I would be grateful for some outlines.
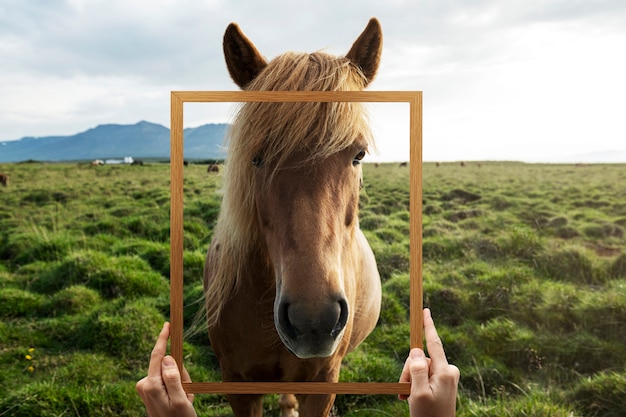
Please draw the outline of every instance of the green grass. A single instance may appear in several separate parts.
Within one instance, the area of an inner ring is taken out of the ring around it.
[[[542,165],[511,163],[484,163],[461,168],[458,164],[424,164],[423,215],[424,303],[431,307],[450,361],[461,369],[458,416],[626,416],[626,210],[625,165]],[[169,313],[169,166],[155,163],[142,166],[92,166],[72,164],[11,164],[0,167],[12,177],[10,187],[0,189],[0,398],[0,415],[24,416],[41,415],[141,416],[145,412],[133,384],[146,374],[148,356],[161,325]],[[381,319],[371,336],[343,362],[343,381],[396,381],[408,350],[409,211],[408,169],[393,164],[365,165],[360,221],[377,257],[384,290]],[[207,176],[206,167],[191,165],[185,168],[185,325],[191,326],[198,307],[204,257],[220,207],[220,175]],[[339,396],[335,404],[341,416],[372,416],[407,415],[407,405],[390,396]],[[217,380],[220,373],[204,332],[189,334],[185,340],[185,363],[195,381]],[[223,416],[232,414],[223,396],[196,395],[199,415]],[[277,415],[277,396],[268,396],[267,413]]]

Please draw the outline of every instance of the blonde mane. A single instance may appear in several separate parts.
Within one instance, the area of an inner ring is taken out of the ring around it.
[[[297,152],[306,151],[307,159],[300,164],[314,164],[350,146],[357,137],[363,137],[373,146],[364,106],[360,103],[345,102],[339,103],[299,103],[245,103],[240,107],[227,138],[228,152],[224,171],[223,200],[211,245],[219,245],[219,255],[212,258],[212,277],[205,291],[208,327],[212,327],[218,322],[221,309],[236,290],[245,265],[244,260],[256,251],[264,252],[258,224],[254,195],[256,181],[269,182],[275,172],[285,167],[290,156]],[[346,57],[337,57],[321,52],[311,54],[289,52],[272,60],[245,89],[255,91],[349,91],[362,90],[367,82],[365,76]],[[264,169],[260,170],[252,161],[262,164]]]

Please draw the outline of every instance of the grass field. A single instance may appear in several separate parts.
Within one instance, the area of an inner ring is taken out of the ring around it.
[[[424,165],[424,303],[431,308],[450,360],[462,370],[457,416],[626,416],[626,165],[543,165],[508,163]],[[149,351],[169,311],[169,165],[155,163],[142,166],[100,166],[34,163],[0,165],[12,180],[0,192],[0,416],[145,416],[133,384],[146,374]],[[376,254],[384,288],[382,316],[376,329],[359,349],[346,358],[341,377],[347,381],[396,381],[408,350],[409,218],[408,169],[394,164],[366,165],[361,207],[361,224]],[[198,307],[204,256],[220,206],[220,174],[208,175],[205,166],[191,165],[185,168],[185,321],[190,324]],[[408,416],[406,404],[391,396],[339,396],[336,402],[338,416]],[[195,381],[216,380],[220,375],[203,331],[185,338],[185,363]],[[229,407],[221,395],[197,395],[196,402],[199,416],[231,415]],[[277,396],[268,397],[267,415],[278,415]]]

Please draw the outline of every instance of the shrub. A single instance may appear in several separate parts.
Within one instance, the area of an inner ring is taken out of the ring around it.
[[[481,342],[482,348],[485,354],[494,359],[502,362],[509,368],[520,370],[524,372],[541,367],[541,358],[539,355],[539,345],[537,344],[534,332],[508,319],[495,318],[479,328],[476,336]]]
[[[81,251],[73,254],[61,262],[54,268],[35,279],[32,284],[32,290],[42,293],[51,294],[68,286],[80,284],[99,291],[105,297],[110,297],[124,296],[133,298],[150,295],[155,296],[167,290],[167,283],[162,276],[152,271],[145,261],[137,257],[129,257],[125,256],[114,258],[98,252]]]
[[[169,277],[170,271],[170,245],[167,243],[157,242],[141,239],[133,239],[131,240],[119,241],[113,248],[112,253],[115,255],[136,255],[143,259],[156,271],[165,277]]]
[[[563,369],[572,370],[584,374],[592,374],[605,369],[613,369],[617,366],[624,366],[624,346],[623,342],[603,341],[587,331],[577,330],[570,333],[554,331],[553,333],[537,333],[536,345],[541,347],[540,354],[545,364],[557,365]]]
[[[450,212],[443,215],[445,219],[455,223],[468,219],[480,216],[484,214],[482,210],[476,209],[470,209],[468,210],[461,210]]]
[[[54,316],[66,314],[74,314],[86,312],[98,305],[101,300],[99,293],[94,290],[85,287],[81,285],[75,285],[63,289],[56,293],[46,304],[44,308],[45,313],[50,316]]]
[[[134,236],[156,241],[163,241],[167,237],[162,235],[161,222],[153,216],[146,214],[137,214],[121,218],[121,225],[125,228]]]
[[[515,225],[504,235],[499,240],[498,245],[501,249],[503,253],[503,256],[509,256],[518,258],[527,261],[533,261],[537,255],[543,251],[544,247],[544,243],[535,230],[525,225]]]
[[[204,200],[195,200],[185,205],[185,212],[184,214],[185,218],[194,217],[201,219],[205,225],[211,228],[215,225],[219,214],[221,203],[221,199],[212,196],[208,201]]]
[[[50,357],[39,371],[44,372],[52,372],[58,379],[70,381],[79,386],[88,386],[96,384],[113,383],[121,378],[123,373],[117,365],[116,359],[101,353],[81,352],[71,352],[73,353]]]
[[[556,282],[544,282],[533,288],[530,293],[534,308],[530,311],[531,315],[527,314],[526,319],[536,328],[546,329],[551,332],[565,333],[573,331],[580,325],[574,318],[574,308],[580,302],[580,298],[582,294],[578,287],[570,283]],[[520,300],[518,304],[523,304],[524,300]]]
[[[183,234],[184,241],[183,243],[185,248],[192,250],[196,250],[203,246],[200,242],[209,235],[209,230],[203,225],[196,221],[185,220],[183,228],[184,228],[184,236]],[[207,241],[208,244],[208,238]]]
[[[0,257],[9,260],[14,264],[19,265],[24,265],[32,262],[41,261],[54,261],[62,259],[70,252],[72,248],[77,246],[77,240],[65,232],[55,233],[48,233],[44,231],[32,232],[18,233],[9,237],[7,243],[0,250]]]
[[[612,278],[626,278],[626,253],[623,253],[617,257],[613,262],[610,267],[609,272],[609,276]]]
[[[402,369],[406,352],[397,360],[390,356],[384,355],[374,351],[368,351],[367,346],[361,346],[354,351],[348,354],[342,363],[340,377],[340,381],[345,382],[397,382]],[[362,395],[338,396],[335,402],[335,407],[338,414],[343,416],[350,415],[352,411],[357,415],[367,415],[369,414],[356,411],[360,408],[370,409],[379,406],[379,402],[388,399],[382,396]]]
[[[28,288],[33,281],[37,279],[41,276],[49,272],[50,270],[58,265],[58,262],[52,262],[36,261],[31,263],[21,266],[17,269],[13,275],[15,281],[26,289]]]
[[[626,364],[626,332],[623,330],[626,323],[626,281],[613,281],[603,292],[589,291],[573,309],[573,315],[576,320],[582,327],[603,340],[615,340],[624,342],[624,356]]]
[[[119,237],[130,237],[131,233],[124,227],[119,219],[111,216],[106,215],[101,218],[84,223],[82,226],[82,231],[88,235],[109,235]]]
[[[389,216],[390,220],[394,223],[400,222],[405,224],[408,231],[408,225],[410,221],[410,212],[407,210],[401,210],[394,213],[393,213]]]
[[[560,228],[565,226],[568,225],[569,221],[566,217],[560,216],[559,216],[549,220],[547,227],[554,228]]]
[[[463,245],[460,240],[446,236],[425,238],[422,243],[423,258],[426,260],[431,260],[438,259],[438,260],[459,258],[463,256]]]
[[[91,349],[120,359],[127,362],[130,366],[144,364],[146,360],[146,353],[151,351],[154,344],[155,335],[157,335],[165,319],[150,302],[143,300],[128,302],[121,300],[116,302],[110,303],[95,311],[86,319],[78,330],[77,338],[78,346],[84,349]]]
[[[32,316],[36,314],[43,304],[43,297],[38,294],[34,294],[30,292],[14,288],[4,288],[0,290],[0,316],[5,317],[17,317]]]
[[[407,237],[399,231],[395,230],[391,228],[383,228],[385,229],[380,229],[375,232],[379,239],[383,242],[389,244],[396,242],[401,242]]]
[[[391,325],[405,323],[408,319],[409,308],[407,305],[403,305],[395,298],[383,292],[381,303],[381,309],[379,321],[379,324],[384,325]]]
[[[184,251],[183,256],[183,263],[185,282],[202,282],[203,273],[204,269],[204,264],[206,256],[206,252],[197,250],[195,251]]]
[[[601,239],[611,237],[615,237],[620,238],[624,237],[624,230],[622,227],[615,224],[610,224],[607,223],[599,225],[597,224],[587,226],[582,229],[585,235],[591,238],[597,239]]]
[[[473,417],[477,416],[486,417],[575,417],[576,415],[572,407],[556,402],[544,393],[539,392],[518,396],[502,395],[498,398],[494,399],[484,399],[480,402],[470,401],[462,404],[457,411],[457,417]]]
[[[491,260],[499,258],[502,254],[501,250],[497,243],[493,239],[479,235],[473,235],[464,239],[462,244],[467,249],[476,257],[483,260]]]
[[[121,417],[140,415],[146,410],[138,399],[133,383],[125,382],[100,384],[78,385],[69,379],[61,385],[53,378],[39,382],[34,382],[18,388],[0,400],[0,415],[9,415],[15,417],[55,417],[67,414],[69,406],[75,415],[87,416],[96,415],[113,415]]]
[[[394,273],[401,272],[408,272],[410,263],[409,248],[403,244],[399,243],[381,245],[383,244],[376,245],[371,242],[372,246],[377,262],[378,269],[382,280],[384,281],[390,278]]]
[[[510,201],[510,199],[502,196],[500,195],[494,195],[491,199],[490,204],[493,209],[497,211],[502,211],[507,209],[511,207],[514,203]]]
[[[562,249],[545,253],[537,259],[538,268],[551,278],[562,281],[588,285],[602,283],[599,275],[595,272],[591,261],[586,252],[574,247]]]
[[[383,227],[387,224],[388,220],[388,216],[372,213],[363,212],[360,217],[359,222],[361,229],[366,230],[370,230],[374,231]]]
[[[455,326],[460,324],[466,317],[468,312],[466,308],[466,304],[459,294],[459,290],[454,288],[446,288],[436,284],[424,283],[424,306],[428,307],[432,310],[434,315],[436,314],[437,324],[442,324]]]
[[[34,235],[31,242],[25,243],[29,247],[17,256],[15,257],[14,262],[21,265],[35,261],[55,261],[63,259],[72,249],[77,246],[77,240],[64,233],[54,233],[49,235],[45,234]]]
[[[397,382],[399,376],[403,366],[403,362],[395,360],[391,357],[382,355],[376,352],[367,352],[367,347],[358,348],[347,356],[342,364],[341,371],[341,380],[352,382]],[[407,354],[402,357],[403,361]]]
[[[620,417],[626,415],[626,373],[602,372],[592,377],[582,380],[572,391],[568,396],[570,401],[573,402],[583,415],[587,416],[602,417]]]
[[[410,295],[409,291],[410,285],[410,278],[408,273],[403,273],[392,276],[388,281],[383,284],[383,293],[387,294],[391,297],[395,299],[401,304],[408,308],[410,301]]]
[[[532,282],[532,269],[523,265],[517,265],[506,267],[499,267],[489,263],[475,262],[462,270],[469,284],[464,291],[466,317],[471,317],[482,322],[497,317],[509,318],[520,317],[520,324],[524,320],[528,312],[532,311],[537,302],[536,293],[526,294],[525,284]]]
[[[499,359],[485,353],[483,349],[482,342],[475,333],[476,323],[467,321],[460,326],[453,328],[438,326],[438,332],[444,345],[448,361],[458,366],[461,371],[460,387],[473,396],[485,396],[494,392],[500,387],[514,381],[512,370]],[[435,322],[438,323],[438,316],[434,316]]]
[[[379,326],[371,333],[363,343],[366,350],[379,353],[384,356],[389,357],[395,357],[405,359],[410,349],[410,333],[409,322],[405,321],[404,323],[396,325]]]
[[[558,228],[554,231],[555,236],[556,236],[563,239],[572,239],[579,236],[579,232],[575,228],[567,226],[562,227]]]
[[[34,189],[27,193],[22,199],[22,203],[31,203],[37,206],[40,206],[48,204],[57,202],[62,204],[68,201],[68,199],[76,197],[66,192],[59,191],[52,189]]]

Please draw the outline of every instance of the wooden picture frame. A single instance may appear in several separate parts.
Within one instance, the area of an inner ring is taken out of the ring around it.
[[[422,347],[423,332],[422,273],[422,91],[377,91],[347,92],[339,91],[327,92],[283,91],[277,92],[261,91],[171,91],[171,214],[170,242],[171,246],[170,291],[171,352],[182,371],[183,364],[183,104],[187,102],[230,102],[234,103],[249,102],[392,102],[409,103],[410,107],[410,298],[410,347]],[[346,382],[335,383],[313,382],[192,382],[182,384],[187,393],[240,394],[280,394],[285,393],[306,394],[410,394],[410,383]]]

